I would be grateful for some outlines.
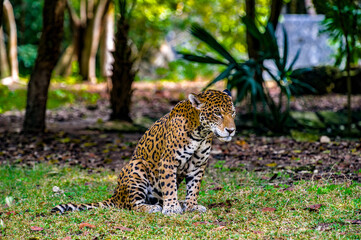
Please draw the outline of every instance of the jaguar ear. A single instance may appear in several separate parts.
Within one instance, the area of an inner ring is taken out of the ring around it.
[[[201,110],[199,109],[201,108],[203,104],[201,102],[195,94],[192,93],[188,95],[188,99],[189,99],[193,107],[197,109],[197,110]]]
[[[232,97],[231,93],[228,89],[224,89],[223,92],[230,96],[231,97]]]

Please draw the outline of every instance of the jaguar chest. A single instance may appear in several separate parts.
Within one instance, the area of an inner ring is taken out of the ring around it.
[[[211,143],[209,142],[204,139],[201,141],[197,141],[193,140],[191,141],[181,149],[176,150],[175,154],[175,158],[177,162],[178,166],[177,167],[177,174],[183,175],[188,173],[198,168],[203,165],[207,161],[210,151],[211,147]]]

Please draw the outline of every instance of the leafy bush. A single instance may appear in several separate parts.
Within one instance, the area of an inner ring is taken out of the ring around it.
[[[346,58],[348,54],[347,45],[345,42],[345,35],[349,43],[350,64],[357,64],[359,59],[361,58],[361,37],[360,33],[361,29],[361,4],[353,0],[336,1],[334,0],[328,0],[316,3],[322,7],[324,12],[325,18],[321,23],[323,28],[320,32],[327,32],[330,37],[331,43],[337,47],[337,53],[335,56],[336,61],[334,65],[340,66],[342,62],[346,61],[345,57]]]
[[[18,51],[19,69],[20,73],[24,75],[28,75],[30,74],[35,63],[35,62],[37,55],[37,45],[27,44],[25,45],[18,46]]]
[[[219,69],[215,66],[200,64],[196,64],[183,61],[178,59],[178,60],[173,61],[168,64],[168,68],[159,68],[155,71],[160,77],[161,78],[173,81],[182,80],[186,79],[187,80],[195,80],[197,76],[206,77],[211,78],[209,77],[213,77],[213,72],[218,70]]]
[[[261,101],[267,107],[271,117],[270,122],[267,124],[269,128],[275,131],[282,131],[284,124],[289,116],[289,104],[291,96],[291,90],[294,92],[301,88],[307,88],[312,89],[312,86],[291,77],[293,71],[293,67],[299,55],[299,50],[292,62],[287,65],[288,53],[288,40],[286,31],[283,28],[284,46],[284,50],[282,56],[280,54],[276,36],[271,23],[267,25],[264,32],[261,32],[256,25],[257,24],[246,16],[241,19],[246,26],[248,31],[258,40],[260,47],[258,59],[253,59],[237,61],[213,36],[204,29],[198,25],[192,25],[190,31],[192,35],[200,40],[219,55],[223,58],[221,59],[206,55],[197,55],[184,52],[179,52],[185,60],[201,63],[222,65],[226,66],[225,70],[209,83],[206,88],[223,79],[227,79],[227,89],[237,89],[236,102],[240,102],[249,95],[252,103],[254,116],[257,114],[257,102]],[[269,89],[265,86],[265,81],[262,75],[263,69],[267,72],[277,84],[280,91],[277,102],[270,94]],[[276,69],[275,73],[263,64],[265,60],[271,60]],[[286,96],[286,103],[282,100]]]
[[[361,26],[361,5],[359,1],[351,0],[338,1],[334,0],[328,0],[324,2],[325,12],[325,19],[322,23],[324,27],[324,31],[328,32],[331,37],[331,39],[339,45],[339,56],[335,64],[340,64],[345,58],[345,66],[347,74],[346,84],[347,82],[347,88],[348,128],[349,135],[351,132],[352,117],[351,102],[351,94],[352,90],[351,73],[351,64],[357,64],[361,56]]]

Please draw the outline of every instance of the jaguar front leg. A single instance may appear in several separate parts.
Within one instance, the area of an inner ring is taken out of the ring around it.
[[[183,211],[178,201],[177,192],[176,172],[177,170],[174,163],[172,158],[167,158],[165,157],[163,161],[160,162],[159,170],[160,178],[160,185],[162,193],[163,201],[163,208],[162,213],[165,215],[179,214],[183,213]]]
[[[198,197],[202,179],[208,162],[208,159],[211,149],[212,138],[209,138],[202,142],[201,143],[199,149],[194,153],[192,157],[190,162],[190,166],[185,179],[186,183],[187,191],[185,202],[182,206],[184,211],[194,211],[205,212],[207,207],[198,204],[197,199]]]
[[[186,182],[187,192],[185,202],[182,206],[183,210],[186,211],[192,212],[193,211],[204,212],[208,209],[207,208],[201,205],[199,205],[197,199],[198,197],[201,184],[201,181],[203,177],[205,168],[206,166],[206,162],[204,165],[192,172],[187,175],[185,180]]]

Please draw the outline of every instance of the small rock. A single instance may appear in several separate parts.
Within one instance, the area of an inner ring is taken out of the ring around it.
[[[329,137],[325,136],[321,136],[320,141],[322,143],[330,143],[331,141]]]

